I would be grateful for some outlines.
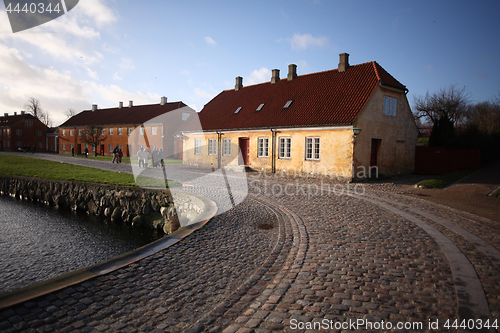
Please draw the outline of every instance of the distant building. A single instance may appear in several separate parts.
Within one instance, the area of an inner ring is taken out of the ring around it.
[[[35,146],[36,151],[46,151],[47,147],[46,142],[46,133],[49,128],[33,115],[21,111],[20,114],[14,111],[14,115],[8,115],[8,113],[4,113],[4,117],[0,117],[0,150],[7,151],[32,150]]]
[[[123,106],[122,102],[115,108],[98,109],[97,105],[93,105],[91,110],[85,110],[75,115],[59,126],[58,136],[59,154],[71,154],[73,149],[76,154],[81,154],[87,146],[89,154],[94,154],[96,148],[99,155],[112,155],[113,150],[117,145],[122,151],[125,156],[135,156],[141,146],[150,150],[154,148],[163,149],[165,157],[182,158],[182,139],[177,138],[178,131],[186,122],[190,115],[197,113],[182,102],[167,102],[167,97],[162,97],[160,104],[142,105],[135,106],[131,100],[128,106]],[[102,136],[107,138],[95,148],[82,140],[82,136],[93,127],[100,130]],[[167,122],[164,115],[172,112],[173,117],[169,117]]]
[[[412,172],[414,168],[415,149],[418,131],[406,97],[407,88],[374,61],[352,66],[348,62],[348,54],[342,53],[337,69],[298,76],[295,64],[291,64],[286,78],[280,79],[279,70],[272,70],[272,81],[244,87],[241,77],[237,77],[235,89],[222,91],[206,105],[198,115],[202,130],[189,128],[183,133],[187,138],[184,142],[184,163],[196,165],[245,165],[274,172],[281,171],[309,174],[324,174],[341,178],[366,175],[371,169],[385,175]]]

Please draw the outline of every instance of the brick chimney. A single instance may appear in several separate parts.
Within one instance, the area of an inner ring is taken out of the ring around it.
[[[14,112],[14,116],[18,115],[17,114],[17,112]]]
[[[119,108],[123,108],[123,103],[121,100],[119,103],[119,107],[118,105]]]
[[[339,55],[339,59],[338,72],[345,72],[345,71],[349,66],[349,54],[347,53],[342,53],[340,54]]]
[[[161,97],[161,100],[160,105],[164,105],[167,104],[167,97]]]
[[[21,111],[21,115],[24,115],[25,113],[25,111]]]
[[[280,78],[279,74],[280,70],[278,69],[273,69],[272,72],[271,84],[273,84],[280,80]]]
[[[8,117],[8,113],[4,113],[4,117]]]
[[[236,78],[235,91],[237,91],[242,88],[243,88],[243,78],[239,76],[237,77]]]
[[[132,107],[133,105],[133,101],[129,101],[129,107]]]
[[[90,110],[95,111],[96,111],[98,107],[98,105],[96,104],[92,104],[92,109]]]
[[[288,66],[289,70],[287,78],[288,82],[289,81],[293,80],[296,76],[297,78],[297,65],[293,64],[291,64]]]

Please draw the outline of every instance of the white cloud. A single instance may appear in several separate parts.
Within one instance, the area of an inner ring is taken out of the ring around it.
[[[122,57],[118,66],[122,72],[123,72],[135,69],[135,66],[132,59]]]
[[[66,120],[65,112],[69,107],[76,110],[89,109],[92,103],[98,103],[105,107],[117,105],[120,100],[126,101],[133,100],[135,104],[159,103],[160,96],[150,92],[130,92],[116,85],[105,85],[96,83],[99,78],[98,72],[103,66],[104,55],[97,51],[100,47],[106,54],[119,52],[119,49],[102,42],[100,32],[104,26],[108,31],[117,18],[102,0],[85,0],[67,14],[40,26],[13,35],[5,10],[0,10],[0,109],[6,112],[21,111],[30,97],[38,98],[44,110],[48,111],[56,126]],[[129,58],[122,58],[116,67],[113,79],[121,81],[121,71],[128,71],[136,69],[133,60]],[[87,76],[88,80],[77,78],[77,74]]]
[[[149,104],[160,103],[161,97],[159,94],[154,93],[137,91],[135,92],[130,92],[116,85],[105,85],[97,84],[94,82],[86,82],[85,87],[91,91],[89,91],[96,100],[103,100],[107,102],[107,105],[102,106],[103,108],[117,106],[119,101],[123,101],[126,102],[132,100],[135,105]]]
[[[243,80],[243,85],[251,85],[268,81],[271,81],[272,71],[264,67],[261,68],[253,71],[252,71],[249,77],[245,77],[244,82]]]
[[[316,46],[321,47],[326,45],[328,41],[328,37],[319,36],[321,37],[315,37],[310,34],[303,34],[295,33],[292,38],[288,38],[286,39],[290,42],[292,50],[304,50],[310,47],[311,46]]]
[[[195,88],[194,91],[196,95],[209,100],[214,99],[212,98],[216,95],[215,94],[208,92],[199,88]]]
[[[214,46],[218,43],[212,39],[212,38],[208,36],[206,37],[205,38],[205,42],[210,45]]]

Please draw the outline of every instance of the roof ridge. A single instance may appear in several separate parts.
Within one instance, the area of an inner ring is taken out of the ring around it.
[[[319,74],[330,72],[338,71],[338,68],[333,68],[335,69],[331,69],[317,72],[308,73],[299,75],[296,75],[298,76],[292,80],[294,80],[301,77]],[[266,84],[270,84],[271,83],[270,79],[269,81],[262,82],[249,85],[245,86],[245,85],[240,89],[243,89],[247,87],[254,87],[260,85]],[[371,62],[367,62],[354,65],[351,65],[347,68],[351,68],[369,64],[371,63],[375,63],[375,61],[369,61]],[[221,91],[223,92],[232,91],[236,90],[233,87],[232,89],[227,89]],[[285,80],[287,80],[287,77],[282,77],[278,82]],[[377,77],[380,79],[376,70],[374,71],[377,73]]]

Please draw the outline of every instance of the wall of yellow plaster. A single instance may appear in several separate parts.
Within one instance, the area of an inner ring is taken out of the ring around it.
[[[350,178],[352,171],[352,131],[349,127],[343,129],[282,131],[276,134],[276,171],[291,174],[319,174],[344,178]],[[231,138],[232,148],[230,157],[222,156],[222,165],[238,165],[238,146],[239,138],[249,138],[249,165],[255,169],[271,171],[272,135],[270,131],[261,131],[234,133],[224,133],[223,138]],[[217,155],[208,156],[208,139],[217,139],[217,134],[213,133],[187,134],[188,139],[184,141],[184,164],[204,166],[217,166]],[[320,160],[305,160],[306,137],[320,137]],[[291,137],[291,157],[281,159],[278,154],[280,137]],[[258,157],[258,138],[269,138],[269,152],[268,157]],[[195,139],[202,139],[202,149],[200,155],[194,154]]]
[[[354,163],[356,167],[356,173],[368,169],[370,165],[371,147],[372,138],[381,139],[381,144],[378,156],[378,170],[380,174],[390,175],[413,172],[414,168],[415,148],[417,139],[418,131],[405,94],[393,90],[377,87],[363,110],[355,121],[354,126],[361,128],[361,133],[356,139],[354,154]],[[397,112],[397,117],[384,115],[383,111],[384,101],[384,95],[398,99]]]

